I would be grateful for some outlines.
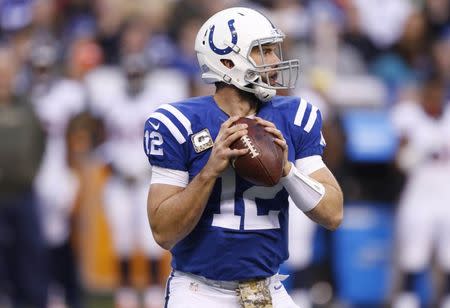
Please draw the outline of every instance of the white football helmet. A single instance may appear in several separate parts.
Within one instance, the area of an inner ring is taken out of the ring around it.
[[[283,89],[294,88],[297,81],[299,66],[299,60],[291,60],[283,61],[281,50],[281,43],[286,36],[271,23],[269,19],[257,11],[247,8],[237,7],[223,10],[210,17],[201,27],[196,37],[195,48],[202,73],[202,79],[207,83],[223,82],[233,85],[242,90],[253,93],[262,101],[269,101],[276,93],[276,89]],[[280,62],[276,64],[265,64],[262,44],[277,44]],[[258,47],[262,58],[262,65],[256,65],[255,61],[250,57],[250,53],[254,47]],[[231,60],[234,66],[230,68],[221,63],[223,59]],[[271,78],[276,72],[277,78],[273,83]]]

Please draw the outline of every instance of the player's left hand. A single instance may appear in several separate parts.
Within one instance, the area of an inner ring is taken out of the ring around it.
[[[265,130],[275,136],[274,141],[274,142],[280,146],[282,148],[284,157],[283,160],[283,172],[282,176],[286,176],[289,172],[291,168],[291,164],[288,160],[288,148],[287,143],[280,130],[277,129],[275,125],[271,122],[263,119],[259,117],[254,117],[257,122],[257,123],[263,126],[264,126]]]

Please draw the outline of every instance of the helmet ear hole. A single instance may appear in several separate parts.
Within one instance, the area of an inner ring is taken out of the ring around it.
[[[232,69],[235,65],[233,61],[229,59],[220,59],[220,62],[226,67],[230,69]]]

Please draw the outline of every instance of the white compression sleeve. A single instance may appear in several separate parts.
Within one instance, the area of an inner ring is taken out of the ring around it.
[[[280,183],[285,187],[288,192],[294,203],[298,208],[304,212],[307,212],[311,210],[318,204],[325,194],[325,187],[320,183],[308,176],[303,174],[292,163],[291,169],[288,175],[281,178]]]

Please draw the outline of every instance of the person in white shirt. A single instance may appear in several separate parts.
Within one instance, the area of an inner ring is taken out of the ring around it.
[[[420,306],[418,297],[415,293],[415,284],[420,274],[430,268],[432,257],[436,252],[437,261],[446,278],[446,288],[441,307],[450,307],[450,192],[449,188],[450,178],[450,104],[444,100],[444,87],[441,80],[434,78],[430,78],[424,83],[420,102],[403,102],[394,107],[392,115],[393,122],[401,141],[397,156],[397,164],[407,175],[407,183],[401,196],[397,218],[398,264],[405,278],[400,294],[396,297],[393,307],[398,308],[404,307],[413,308]]]

